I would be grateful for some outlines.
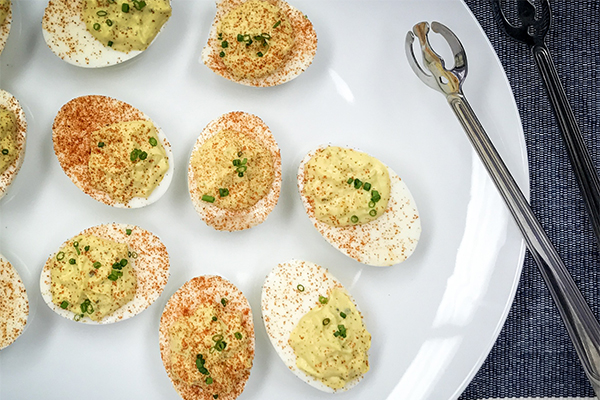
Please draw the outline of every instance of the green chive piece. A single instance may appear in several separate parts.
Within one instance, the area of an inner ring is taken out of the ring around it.
[[[325,318],[322,322],[323,325],[325,326],[329,324],[330,323],[330,319],[329,318]]]
[[[114,272],[110,272],[112,273],[108,275],[108,279],[112,281],[116,281],[118,278],[118,277]]]
[[[375,202],[371,200],[368,204],[369,208],[374,208],[375,206]]]
[[[238,172],[238,177],[243,177],[244,175],[244,173],[242,172]]]
[[[367,191],[369,191],[371,188],[371,184],[369,182],[365,182],[363,186],[363,189]]]
[[[131,235],[132,231],[132,230],[128,228],[127,230],[126,228],[126,235]]]
[[[212,319],[212,321],[217,321],[217,317],[215,316],[213,316]]]
[[[259,57],[263,57],[263,53],[261,52],[257,52],[257,56]]]
[[[101,263],[99,262],[95,262],[94,261],[93,266],[95,269],[99,269],[101,267]]]
[[[157,146],[158,143],[156,138],[152,137],[150,137],[149,140],[150,145],[154,147]]]
[[[219,192],[220,197],[225,197],[229,195],[229,190],[226,188],[221,188],[220,187]]]
[[[224,337],[220,334],[217,334],[212,336],[212,340],[216,342],[222,341]]]
[[[89,251],[90,247],[89,245],[88,245],[84,247],[84,249],[86,252]]]
[[[223,51],[222,50],[219,54],[219,55],[221,58],[225,57],[225,52]]]
[[[138,149],[134,149],[130,154],[130,159],[133,163],[137,158],[138,156],[140,151]]]
[[[57,260],[60,261],[64,259],[65,255],[65,253],[63,252],[59,252],[56,257]]]
[[[237,154],[238,157],[241,157],[243,153],[241,152],[243,151],[239,151]]]
[[[214,394],[213,397],[213,399],[218,399],[219,395],[218,394]]]
[[[76,260],[74,258],[70,258],[72,259],[69,259],[69,263],[72,265],[76,264]]]
[[[9,150],[7,149],[2,149],[2,153],[3,155],[7,155],[9,154]]]
[[[228,302],[227,298],[223,298],[221,299],[221,303],[224,307],[226,306]]]
[[[273,29],[277,28],[281,23],[281,21],[279,20],[273,25]]]
[[[214,203],[215,199],[213,196],[207,195],[203,195],[201,199],[204,201],[211,203]]]
[[[103,10],[100,10],[96,12],[97,16],[101,16],[100,17],[108,15],[107,14],[107,12]]]
[[[222,41],[221,46],[223,48],[228,48],[228,41]]]
[[[113,43],[112,41],[108,41],[107,45],[110,47],[112,47]]]
[[[352,184],[354,180],[353,178],[349,178],[347,181],[348,184]]]
[[[67,308],[69,304],[66,300],[64,301],[62,301],[60,305],[61,308],[63,309],[67,309]]]
[[[236,339],[241,340],[242,338],[242,334],[239,332],[235,332],[234,336],[235,336]]]
[[[204,368],[204,362],[202,358],[197,358],[196,361],[196,366],[199,371],[199,372],[203,373],[203,370],[206,370],[206,368]]]
[[[375,216],[377,215],[377,211],[374,209],[373,209],[369,211],[369,215],[374,217]]]
[[[144,151],[142,151],[139,155],[139,159],[141,160],[145,160],[148,156],[148,153]]]
[[[202,365],[199,369],[198,367],[200,373],[205,374],[203,375],[208,375],[208,370],[203,366],[204,364],[203,362]],[[196,362],[198,366],[198,359]]]
[[[213,379],[211,377],[207,377],[205,381],[207,385],[208,384],[209,385],[213,383]]]
[[[99,23],[94,23],[93,28],[94,30],[99,31],[101,26],[100,25]]]
[[[297,286],[297,290],[301,292],[302,292],[306,289],[305,288],[302,284],[298,284]]]
[[[355,189],[360,189],[360,188],[362,185],[362,181],[358,180],[360,179],[355,179],[354,181],[354,185]]]
[[[101,148],[105,146],[105,143],[103,142],[99,142],[98,145],[99,148]]]
[[[247,158],[245,158],[241,161],[241,165],[243,166],[247,164]]]
[[[351,222],[353,223],[357,223],[359,220],[359,218],[355,215],[354,214],[351,218]]]
[[[223,36],[223,34],[222,33],[218,33],[218,40],[222,40]]]
[[[129,12],[129,8],[130,8],[128,4],[127,3],[123,3],[121,8],[122,12],[127,13]]]
[[[374,190],[371,193],[371,200],[376,203],[381,199],[381,197],[378,191]]]
[[[83,317],[85,315],[81,314],[75,314],[74,319],[76,321],[80,321]]]
[[[340,316],[345,319],[347,316],[344,312],[340,312]]]
[[[325,297],[320,295],[319,298],[319,302],[322,304],[327,304],[328,302],[328,298]]]
[[[128,260],[126,259],[121,259],[119,263],[122,267],[126,266],[128,264]]]
[[[110,19],[108,19],[104,22],[108,25],[106,26],[111,26],[113,25],[113,21]]]
[[[244,36],[242,34],[238,34],[237,37],[237,41],[239,42],[243,42],[244,40]]]
[[[335,337],[338,337],[340,335],[339,331],[335,331],[334,334]]]
[[[237,166],[236,167],[241,165],[241,160],[237,159],[234,159],[232,162],[233,166]]]
[[[134,7],[138,10],[142,10],[146,5],[145,1],[136,1],[134,0],[133,3],[134,3]]]
[[[236,169],[238,173],[239,172],[245,172],[247,170],[247,166],[243,165],[240,166]]]

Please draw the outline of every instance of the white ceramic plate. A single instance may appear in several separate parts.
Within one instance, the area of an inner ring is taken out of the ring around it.
[[[409,67],[404,54],[404,35],[416,22],[438,20],[452,29],[462,40],[469,58],[469,72],[464,91],[523,190],[528,193],[527,163],[522,129],[510,88],[493,50],[468,9],[459,0],[369,1],[292,1],[313,21],[320,41],[315,61],[301,77],[281,86],[263,89],[246,87],[223,79],[198,62],[216,9],[212,0],[174,0],[172,20],[146,53],[118,66],[96,70],[72,67],[53,55],[42,40],[40,20],[47,0],[15,1],[12,34],[0,59],[0,86],[18,97],[29,118],[28,151],[21,171],[7,196],[0,203],[0,251],[18,256],[31,272],[20,270],[34,307],[42,301],[36,283],[47,256],[73,233],[98,224],[113,222],[136,224],[159,235],[171,255],[171,276],[163,295],[147,311],[130,320],[108,326],[89,326],[61,318],[42,305],[30,318],[27,331],[0,355],[0,398],[80,398],[84,390],[86,399],[126,398],[179,399],[162,366],[158,346],[158,323],[165,302],[180,285],[198,274],[221,274],[241,289],[251,302],[256,323],[256,359],[242,399],[327,399],[332,397],[305,384],[287,370],[272,348],[260,319],[260,290],[266,274],[278,263],[294,258],[309,260],[327,267],[347,287],[363,310],[365,321],[372,334],[371,370],[360,384],[342,396],[346,399],[444,400],[457,398],[484,360],[498,334],[512,302],[524,256],[524,245],[500,198],[443,97],[420,82]],[[52,150],[51,125],[56,112],[68,100],[84,94],[103,94],[129,102],[150,115],[169,135],[176,160],[186,160],[199,133],[209,121],[226,112],[240,110],[260,116],[270,128],[282,151],[283,183],[279,203],[265,223],[243,232],[218,232],[207,226],[196,214],[187,194],[185,168],[177,168],[169,191],[157,202],[143,209],[121,210],[104,205],[83,194],[63,173]],[[323,142],[358,148],[383,160],[405,180],[415,198],[422,220],[422,237],[414,254],[403,264],[383,269],[361,265],[332,248],[310,224],[297,193],[295,175],[302,156]]]

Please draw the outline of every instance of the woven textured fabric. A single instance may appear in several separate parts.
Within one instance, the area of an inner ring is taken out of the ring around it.
[[[522,121],[529,158],[531,189],[531,205],[595,314],[600,316],[600,254],[557,123],[537,70],[527,46],[510,39],[495,25],[488,0],[464,0],[483,28],[499,57],[509,79]],[[460,396],[460,400],[524,397],[595,397],[587,380],[556,308],[532,258],[528,252],[514,303],[501,334],[484,364],[464,393]],[[600,167],[600,51],[600,0],[550,0],[553,16],[553,22],[546,40],[561,80],[596,166]]]

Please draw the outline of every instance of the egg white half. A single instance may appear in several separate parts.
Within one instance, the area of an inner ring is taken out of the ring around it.
[[[77,322],[95,325],[104,325],[128,319],[140,313],[151,305],[161,294],[169,279],[169,257],[165,246],[157,236],[150,232],[134,225],[112,223],[89,228],[63,243],[54,253],[49,256],[42,270],[40,278],[40,288],[41,294],[48,307],[62,317],[73,320],[75,314],[58,306],[52,302],[51,279],[51,266],[59,250],[77,236],[82,235],[93,235],[97,237],[127,244],[130,252],[137,252],[137,257],[128,259],[136,275],[136,290],[134,298],[111,314],[106,316],[100,321],[95,321],[85,316]],[[126,229],[131,229],[131,234],[127,236]]]
[[[316,219],[314,209],[308,201],[304,193],[305,166],[312,157],[326,146],[322,146],[306,154],[299,167],[297,183],[301,199],[310,220],[322,236],[332,245],[340,251],[359,262],[374,266],[391,266],[404,261],[414,252],[421,234],[421,225],[418,211],[413,197],[405,183],[391,168],[387,166],[391,183],[390,197],[387,208],[383,214],[371,222],[343,227],[337,227],[329,225]]]
[[[0,296],[5,299],[4,304],[0,312],[0,351],[11,344],[22,334],[27,322],[29,311],[29,305],[27,293],[24,285],[17,271],[7,259],[0,253]]]
[[[6,18],[4,22],[0,26],[0,53],[2,52],[5,46],[11,29],[12,21],[12,1],[10,7],[10,8]]]
[[[196,211],[207,224],[218,230],[236,231],[250,228],[265,221],[277,204],[281,190],[282,175],[281,170],[281,157],[279,148],[269,128],[259,117],[243,112],[230,112],[211,121],[200,134],[192,150],[188,167],[188,188],[191,200]],[[244,134],[259,143],[270,152],[273,160],[274,178],[272,186],[268,193],[253,206],[242,210],[226,210],[201,200],[203,194],[198,187],[192,166],[192,160],[194,155],[208,139],[224,130],[233,130]]]
[[[246,0],[217,0],[217,8],[215,18],[210,30],[208,41],[202,52],[201,61],[217,74],[227,79],[247,86],[264,87],[275,86],[289,81],[297,77],[311,65],[317,51],[317,36],[313,26],[307,16],[284,0],[270,0],[269,2],[279,7],[287,16],[293,28],[295,35],[295,41],[290,54],[284,65],[265,77],[255,78],[240,78],[231,73],[225,66],[219,54],[222,50],[221,43],[217,36],[217,28],[221,20],[233,9],[243,4]]]
[[[65,173],[77,187],[96,200],[108,205],[118,208],[140,208],[151,204],[160,199],[169,188],[174,172],[174,161],[171,146],[163,130],[144,113],[132,106],[122,101],[109,97],[97,95],[89,95],[76,98],[66,103],[60,110],[55,118],[52,130],[53,136],[54,150],[59,162]],[[108,194],[93,187],[90,181],[88,170],[89,153],[85,154],[91,147],[79,145],[82,143],[89,144],[89,137],[92,132],[106,125],[133,120],[147,120],[153,123],[156,128],[158,137],[165,150],[169,163],[169,167],[161,182],[153,191],[148,198],[134,197],[127,203],[120,203],[112,199]]]
[[[105,46],[92,35],[87,29],[85,23],[82,19],[83,2],[76,0],[51,0],[46,7],[42,21],[42,31],[44,40],[52,52],[65,61],[73,65],[89,68],[97,68],[111,66],[131,59],[144,52],[136,50],[125,53]]]
[[[263,321],[271,343],[286,366],[299,378],[310,385],[322,391],[330,393],[345,391],[353,387],[362,379],[363,375],[357,377],[338,390],[332,389],[317,379],[307,374],[296,366],[296,356],[289,342],[290,335],[302,317],[319,304],[319,296],[326,296],[335,288],[341,288],[347,293],[355,304],[356,303],[338,280],[326,269],[312,262],[297,260],[291,260],[277,266],[268,274],[263,285],[261,296],[261,308]],[[302,292],[297,289],[299,284],[305,288]]]
[[[25,154],[27,130],[27,123],[25,114],[17,99],[12,95],[4,90],[0,90],[0,107],[13,112],[16,116],[17,128],[16,142],[17,150],[19,153],[16,159],[0,176],[0,199],[5,196],[9,188],[16,176],[22,166]]]

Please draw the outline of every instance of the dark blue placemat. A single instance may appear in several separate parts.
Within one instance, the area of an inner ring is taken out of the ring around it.
[[[585,209],[557,124],[535,65],[527,47],[506,37],[494,23],[489,2],[485,0],[465,0],[488,36],[501,61],[511,85],[523,125],[529,160],[532,207],[596,315],[600,315],[600,254]],[[585,376],[563,324],[531,256],[527,254],[520,283],[515,300],[505,325],[489,356],[476,376],[459,399],[464,400],[510,397],[555,397],[570,396],[593,397],[594,393]],[[553,22],[546,40],[567,95],[596,165],[600,167],[600,34],[599,30],[600,0],[551,0]]]

